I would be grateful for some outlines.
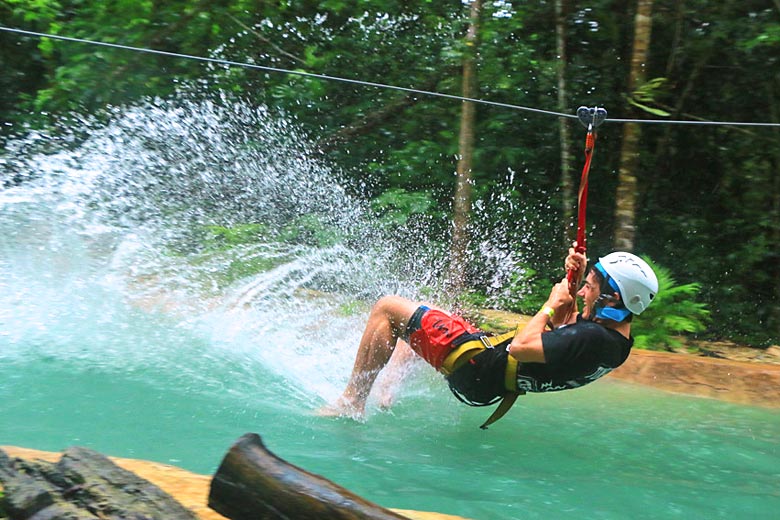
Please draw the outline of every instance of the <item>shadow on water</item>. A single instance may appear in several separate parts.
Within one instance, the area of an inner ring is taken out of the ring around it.
[[[485,432],[477,428],[490,411],[463,407],[450,396],[441,378],[426,367],[413,365],[390,412],[371,407],[366,423],[318,418],[312,411],[337,396],[347,379],[369,301],[387,292],[416,297],[424,286],[435,293],[442,254],[436,243],[422,243],[425,256],[405,250],[392,231],[373,222],[364,202],[339,186],[339,173],[315,157],[297,129],[283,118],[224,99],[202,102],[160,102],[118,111],[110,124],[79,127],[85,141],[36,135],[8,145],[0,175],[25,179],[0,191],[0,443],[54,450],[80,444],[114,455],[171,462],[200,473],[212,473],[231,442],[246,431],[260,432],[272,452],[389,507],[434,510],[476,518],[770,518],[780,508],[778,439],[780,420],[775,412],[671,395],[608,380],[579,391],[522,398],[508,417]],[[515,265],[509,255],[497,263],[509,271]]]

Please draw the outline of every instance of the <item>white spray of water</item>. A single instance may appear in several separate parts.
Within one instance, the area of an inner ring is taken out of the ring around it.
[[[309,401],[313,395],[329,401],[337,395],[349,373],[369,302],[388,292],[416,298],[421,283],[435,282],[441,256],[410,252],[409,243],[395,243],[388,231],[373,223],[363,202],[350,196],[338,183],[338,173],[322,162],[295,126],[265,110],[223,98],[215,101],[155,101],[137,108],[117,109],[108,125],[86,122],[57,138],[36,134],[12,145],[0,166],[7,187],[0,194],[0,272],[4,285],[0,303],[0,334],[6,343],[1,357],[20,360],[40,356],[137,371],[164,370],[170,376],[220,386],[218,379],[228,377],[250,389],[262,387],[264,374],[272,374],[285,382],[286,391]],[[208,230],[233,228],[252,223],[260,241],[216,244]],[[483,245],[481,253],[508,268],[515,262],[508,248]],[[418,252],[427,248],[424,237],[417,237]],[[504,277],[497,268],[493,283],[498,287]],[[46,153],[28,151],[43,144]]]
[[[214,377],[203,368],[226,357],[243,367],[243,383],[262,386],[258,372],[273,373],[288,381],[290,392],[334,398],[351,366],[365,309],[357,303],[400,288],[413,297],[414,283],[401,280],[394,271],[394,251],[368,219],[363,203],[349,196],[337,181],[338,174],[316,160],[304,137],[282,117],[271,117],[267,111],[224,100],[217,102],[156,102],[116,112],[110,124],[72,129],[88,136],[84,142],[72,147],[73,138],[30,137],[24,145],[29,148],[38,141],[53,149],[45,153],[10,153],[3,163],[7,187],[0,194],[3,295],[0,310],[5,359],[25,360],[36,356],[141,370],[158,367],[199,379]],[[202,244],[211,226],[227,229],[250,223],[258,226],[260,242],[204,248]],[[327,244],[318,241],[317,230],[338,236]],[[158,321],[152,330],[138,331],[147,320]],[[248,271],[232,278],[225,275],[234,267]],[[283,240],[282,230],[299,234],[295,240]],[[14,185],[8,179],[21,173],[25,181]]]

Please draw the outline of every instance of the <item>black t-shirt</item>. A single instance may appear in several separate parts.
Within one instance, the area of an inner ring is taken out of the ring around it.
[[[597,379],[618,367],[627,359],[633,344],[633,338],[627,339],[618,332],[585,319],[580,316],[575,323],[541,334],[546,363],[519,363],[517,380],[519,389],[528,392],[549,392],[577,388]]]
[[[629,355],[634,339],[627,339],[619,333],[578,316],[578,322],[541,334],[546,363],[519,363],[517,375],[518,389],[527,392],[549,392],[577,388],[595,380],[621,365]],[[480,353],[448,377],[449,386],[455,395],[468,404],[480,405],[490,403],[506,393],[504,380],[510,340]]]

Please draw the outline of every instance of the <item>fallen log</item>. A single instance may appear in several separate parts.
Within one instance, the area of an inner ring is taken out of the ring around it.
[[[239,438],[227,453],[212,480],[209,497],[209,507],[232,520],[289,519],[300,520],[317,519],[350,520],[357,519],[380,520],[403,519],[407,518],[366,500],[325,478],[306,471],[283,460],[272,453],[265,447],[259,435],[248,433]]]

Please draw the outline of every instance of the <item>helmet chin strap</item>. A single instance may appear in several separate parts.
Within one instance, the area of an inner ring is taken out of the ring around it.
[[[595,306],[595,317],[597,318],[613,320],[613,321],[620,322],[624,321],[631,313],[627,308],[607,307],[597,303]]]
[[[620,299],[609,294],[601,293],[594,304],[594,315],[591,319],[594,318],[607,319],[619,322],[624,321],[631,312],[624,307],[610,307],[605,304],[609,302],[619,303]]]
[[[623,321],[631,312],[621,305],[620,307],[611,307],[606,304],[610,302],[620,304],[621,300],[619,298],[607,293],[601,293],[594,304],[594,310],[595,318],[607,319],[619,322]],[[603,268],[599,262],[594,266],[601,274],[607,284],[619,294],[619,288],[617,284]]]

